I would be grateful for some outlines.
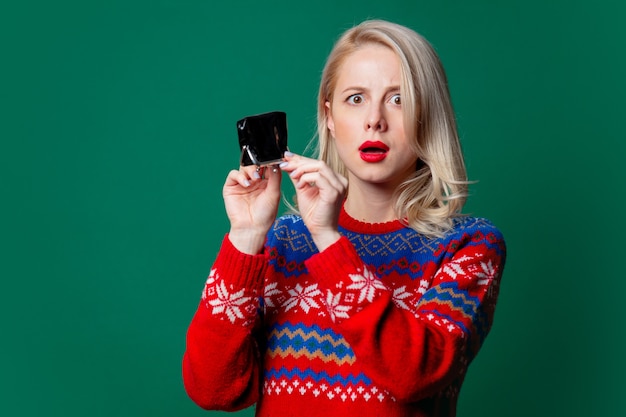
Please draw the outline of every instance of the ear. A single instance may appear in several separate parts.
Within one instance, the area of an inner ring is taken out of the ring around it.
[[[325,112],[327,123],[327,127],[329,130],[333,138],[335,138],[335,128],[334,121],[332,117],[331,105],[329,101],[325,101]]]

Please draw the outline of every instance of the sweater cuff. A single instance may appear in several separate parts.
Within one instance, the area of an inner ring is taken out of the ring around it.
[[[338,241],[321,252],[314,255],[305,261],[308,271],[326,288],[330,288],[330,285],[334,284],[337,276],[344,276],[347,274],[351,274],[363,269],[364,265],[353,246],[347,237],[342,236]]]
[[[224,281],[234,288],[244,289],[248,293],[259,294],[264,278],[265,270],[268,263],[268,256],[264,253],[253,255],[243,253],[236,249],[230,240],[227,234],[224,238],[215,262],[215,267],[219,272]]]

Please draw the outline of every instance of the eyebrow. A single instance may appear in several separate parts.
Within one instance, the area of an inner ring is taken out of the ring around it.
[[[369,91],[369,88],[360,86],[350,86],[339,92],[339,94],[344,94],[351,91]],[[391,92],[400,91],[401,89],[399,85],[394,85],[386,89],[386,92]]]

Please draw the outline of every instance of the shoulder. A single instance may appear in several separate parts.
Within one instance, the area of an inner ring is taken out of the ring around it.
[[[488,234],[492,233],[497,236],[503,238],[501,231],[489,220],[485,218],[468,216],[461,216],[453,219],[453,226],[450,232],[454,234],[463,233],[474,233],[479,232],[483,234]]]
[[[489,220],[485,218],[468,216],[461,216],[454,219],[452,228],[446,233],[442,240],[449,244],[452,243],[460,243],[466,245],[485,245],[505,252],[506,245],[504,237],[501,231]]]

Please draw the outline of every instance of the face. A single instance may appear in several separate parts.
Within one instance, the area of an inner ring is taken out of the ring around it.
[[[326,103],[327,125],[332,136],[339,156],[347,168],[350,182],[357,181],[395,188],[400,183],[415,170],[418,159],[405,133],[400,92],[401,79],[400,60],[392,50],[381,45],[369,44],[360,48],[346,58],[340,67],[331,100]]]

